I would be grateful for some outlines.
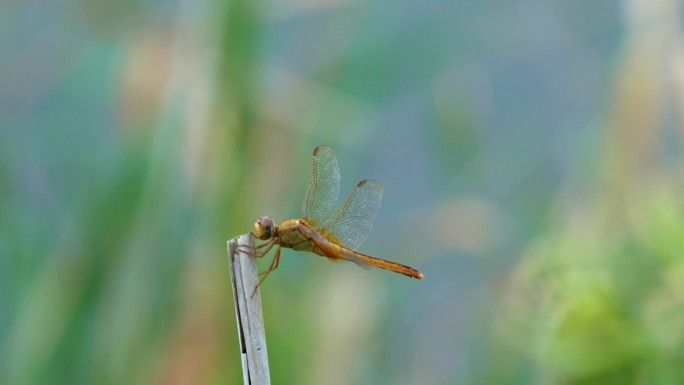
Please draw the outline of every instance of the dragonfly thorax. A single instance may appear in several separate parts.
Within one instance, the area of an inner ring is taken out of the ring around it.
[[[257,238],[263,240],[267,240],[273,238],[277,232],[277,228],[274,224],[272,217],[268,216],[263,216],[257,220],[254,225],[255,229],[254,233]]]

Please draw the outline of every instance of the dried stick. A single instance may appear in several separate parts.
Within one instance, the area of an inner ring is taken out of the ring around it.
[[[255,290],[259,280],[256,259],[243,251],[248,250],[254,251],[254,240],[250,234],[240,236],[228,241],[228,253],[236,312],[237,325],[240,343],[244,383],[246,385],[270,385],[270,377],[265,337],[265,333],[259,289]]]

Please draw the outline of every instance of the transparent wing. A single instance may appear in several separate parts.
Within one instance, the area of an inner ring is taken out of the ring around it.
[[[327,146],[320,146],[315,149],[313,154],[312,171],[303,206],[303,217],[312,227],[323,222],[327,217],[337,200],[339,195],[340,185],[340,178],[338,162],[334,150]]]
[[[383,195],[383,187],[379,182],[372,180],[364,180],[357,185],[344,202],[340,208],[323,226],[319,231],[322,234],[331,241],[339,244],[351,250],[356,250],[366,239],[372,228],[373,223],[381,203]]]

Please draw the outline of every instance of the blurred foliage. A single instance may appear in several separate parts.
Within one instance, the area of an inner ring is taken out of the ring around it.
[[[651,186],[648,192],[627,201],[623,215],[609,215],[606,210],[587,210],[568,220],[559,230],[554,231],[533,247],[518,268],[513,284],[514,290],[506,294],[506,309],[497,327],[515,347],[541,368],[536,376],[540,382],[564,384],[610,384],[639,382],[661,384],[678,384],[684,380],[679,363],[684,355],[684,301],[682,241],[684,237],[684,205],[678,194],[679,188],[666,181]]]
[[[530,247],[518,265],[502,302],[503,311],[495,323],[497,332],[510,344],[512,357],[519,354],[535,369],[526,373],[534,382],[561,384],[622,384],[627,383],[678,384],[684,382],[684,375],[680,363],[684,355],[684,253],[684,202],[681,198],[682,131],[672,131],[666,107],[661,104],[662,90],[655,86],[664,76],[660,68],[663,58],[643,57],[644,52],[653,49],[653,42],[665,37],[644,27],[653,14],[632,13],[630,21],[634,34],[626,46],[623,65],[617,79],[613,109],[607,117],[608,128],[603,146],[606,150],[599,156],[603,169],[594,175],[593,182],[575,196],[560,198],[555,218],[545,233]],[[676,86],[673,91],[681,96],[684,90]],[[644,12],[648,9],[631,9]]]

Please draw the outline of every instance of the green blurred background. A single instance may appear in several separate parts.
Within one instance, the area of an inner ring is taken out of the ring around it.
[[[327,143],[338,151],[344,196],[362,178],[378,179],[385,185],[385,198],[372,233],[361,251],[418,268],[427,277],[422,281],[288,251],[262,290],[273,384],[684,384],[684,223],[682,151],[684,140],[684,6],[677,0],[586,1],[354,0],[109,1],[99,0],[5,1],[0,6],[0,384],[242,384],[242,376],[225,241],[250,230],[255,219],[268,213],[278,221],[299,216],[314,146]]]

